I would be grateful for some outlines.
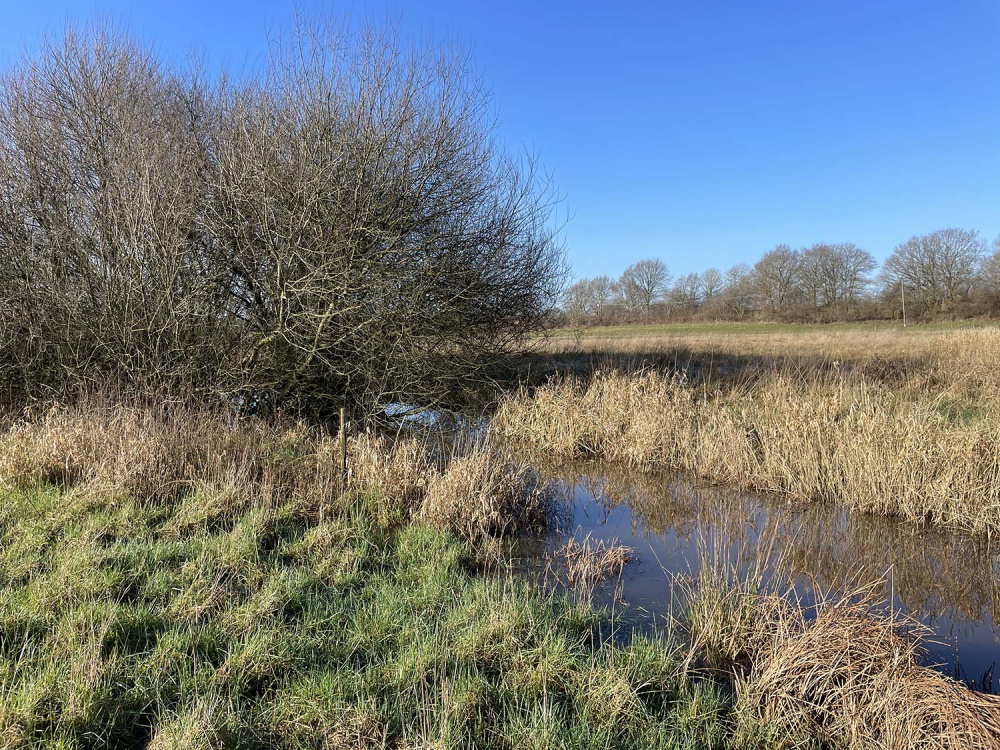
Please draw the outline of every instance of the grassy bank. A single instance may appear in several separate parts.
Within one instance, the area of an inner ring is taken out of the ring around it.
[[[753,687],[782,680],[766,667],[782,647],[813,631],[803,617],[780,619],[789,638],[762,643],[732,618],[732,585],[721,579],[697,586],[678,615],[682,624],[657,636],[633,635],[582,597],[541,591],[503,567],[503,537],[545,528],[554,500],[525,467],[495,447],[481,446],[444,465],[417,443],[357,434],[349,443],[350,484],[341,492],[337,437],[301,425],[223,419],[194,411],[101,406],[80,410],[56,410],[13,424],[0,440],[0,741],[3,747],[298,748],[381,747],[760,747],[799,742],[818,747],[907,747],[873,741],[874,735],[831,735],[809,714],[774,703]],[[931,707],[911,720],[910,736],[943,747],[996,745],[989,723],[964,723],[970,706],[991,721],[995,705],[930,672],[907,692]],[[755,643],[746,658],[729,659],[714,642]],[[825,715],[843,718],[854,704],[829,700]],[[871,632],[891,631],[892,624],[864,615]],[[876,691],[882,684],[859,672],[854,681]],[[830,693],[832,687],[817,683],[803,701]],[[914,654],[907,650],[894,664],[916,669]],[[748,607],[768,601],[747,590]]]
[[[775,362],[716,378],[698,366],[690,378],[684,371],[607,367],[586,378],[558,377],[533,390],[523,390],[503,400],[494,424],[511,441],[563,457],[600,457],[646,469],[680,469],[720,483],[807,501],[835,501],[861,511],[985,532],[1000,531],[1000,393],[997,388],[1000,331],[984,330],[950,334],[949,339],[907,350],[911,366],[882,359],[871,343],[850,362]]]
[[[351,489],[345,496],[337,492],[337,440],[292,424],[279,428],[252,422],[230,428],[217,420],[188,414],[167,419],[145,410],[112,409],[82,413],[54,412],[5,436],[0,536],[0,736],[3,746],[202,748],[219,747],[503,747],[720,746],[723,705],[709,686],[696,687],[683,678],[677,645],[640,637],[610,641],[608,616],[572,598],[545,594],[503,571],[484,574],[481,560],[491,538],[544,523],[544,494],[531,487],[525,472],[495,454],[474,453],[442,469],[416,444],[362,436],[350,441]]]

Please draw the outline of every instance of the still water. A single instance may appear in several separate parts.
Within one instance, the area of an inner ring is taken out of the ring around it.
[[[556,484],[567,504],[559,530],[540,542],[543,553],[556,551],[570,535],[632,546],[638,558],[627,567],[621,581],[606,584],[595,593],[600,598],[620,597],[636,617],[656,620],[669,613],[676,575],[695,575],[707,550],[724,550],[728,562],[742,567],[773,566],[779,558],[784,573],[807,598],[817,591],[846,592],[856,590],[859,582],[878,581],[874,592],[885,608],[908,614],[931,629],[928,662],[957,677],[990,688],[993,666],[1000,661],[1000,551],[988,541],[953,531],[921,528],[901,521],[851,513],[830,504],[792,504],[699,484],[686,477],[629,472],[598,464],[539,467],[540,477]]]

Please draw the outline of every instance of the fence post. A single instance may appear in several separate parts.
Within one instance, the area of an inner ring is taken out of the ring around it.
[[[347,428],[345,406],[340,406],[340,441],[341,475],[341,489],[342,495],[346,494],[348,477],[347,450],[347,437],[346,430]]]

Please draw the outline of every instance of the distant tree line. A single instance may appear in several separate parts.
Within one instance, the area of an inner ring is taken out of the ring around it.
[[[944,317],[990,316],[1000,314],[1000,236],[989,246],[975,230],[949,228],[913,237],[896,247],[881,268],[870,252],[852,243],[820,243],[798,249],[782,244],[764,254],[753,266],[741,262],[725,271],[715,268],[674,277],[661,259],[651,258],[632,263],[616,280],[605,275],[577,280],[565,291],[561,308],[565,323],[576,325],[599,325],[628,322],[682,320],[733,320],[828,321],[902,317],[904,303],[907,316],[913,320]]]

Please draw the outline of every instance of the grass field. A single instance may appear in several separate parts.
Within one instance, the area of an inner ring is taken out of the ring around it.
[[[226,419],[192,410],[101,405],[54,410],[12,423],[0,439],[0,738],[3,747],[202,749],[225,748],[730,748],[803,747],[818,748],[996,748],[1000,703],[919,665],[919,644],[886,619],[834,601],[809,618],[793,599],[731,575],[724,566],[680,589],[674,621],[657,634],[638,635],[620,624],[621,613],[593,608],[585,587],[562,593],[537,588],[505,566],[505,538],[547,524],[554,499],[515,458],[489,443],[470,446],[461,458],[443,464],[420,443],[360,433],[349,440],[350,484],[342,491],[337,437],[299,424]],[[597,568],[572,550],[583,579]],[[838,655],[845,638],[855,645],[847,662]],[[610,556],[618,571],[626,562],[620,553]]]
[[[905,328],[899,322],[881,321],[807,324],[766,322],[703,322],[574,327],[555,329],[551,332],[552,338],[560,340],[603,338],[637,338],[703,336],[732,336],[766,334],[819,334],[896,332],[912,336],[932,332],[997,327],[1000,323],[994,321],[972,320],[961,320],[944,322],[911,324]]]

